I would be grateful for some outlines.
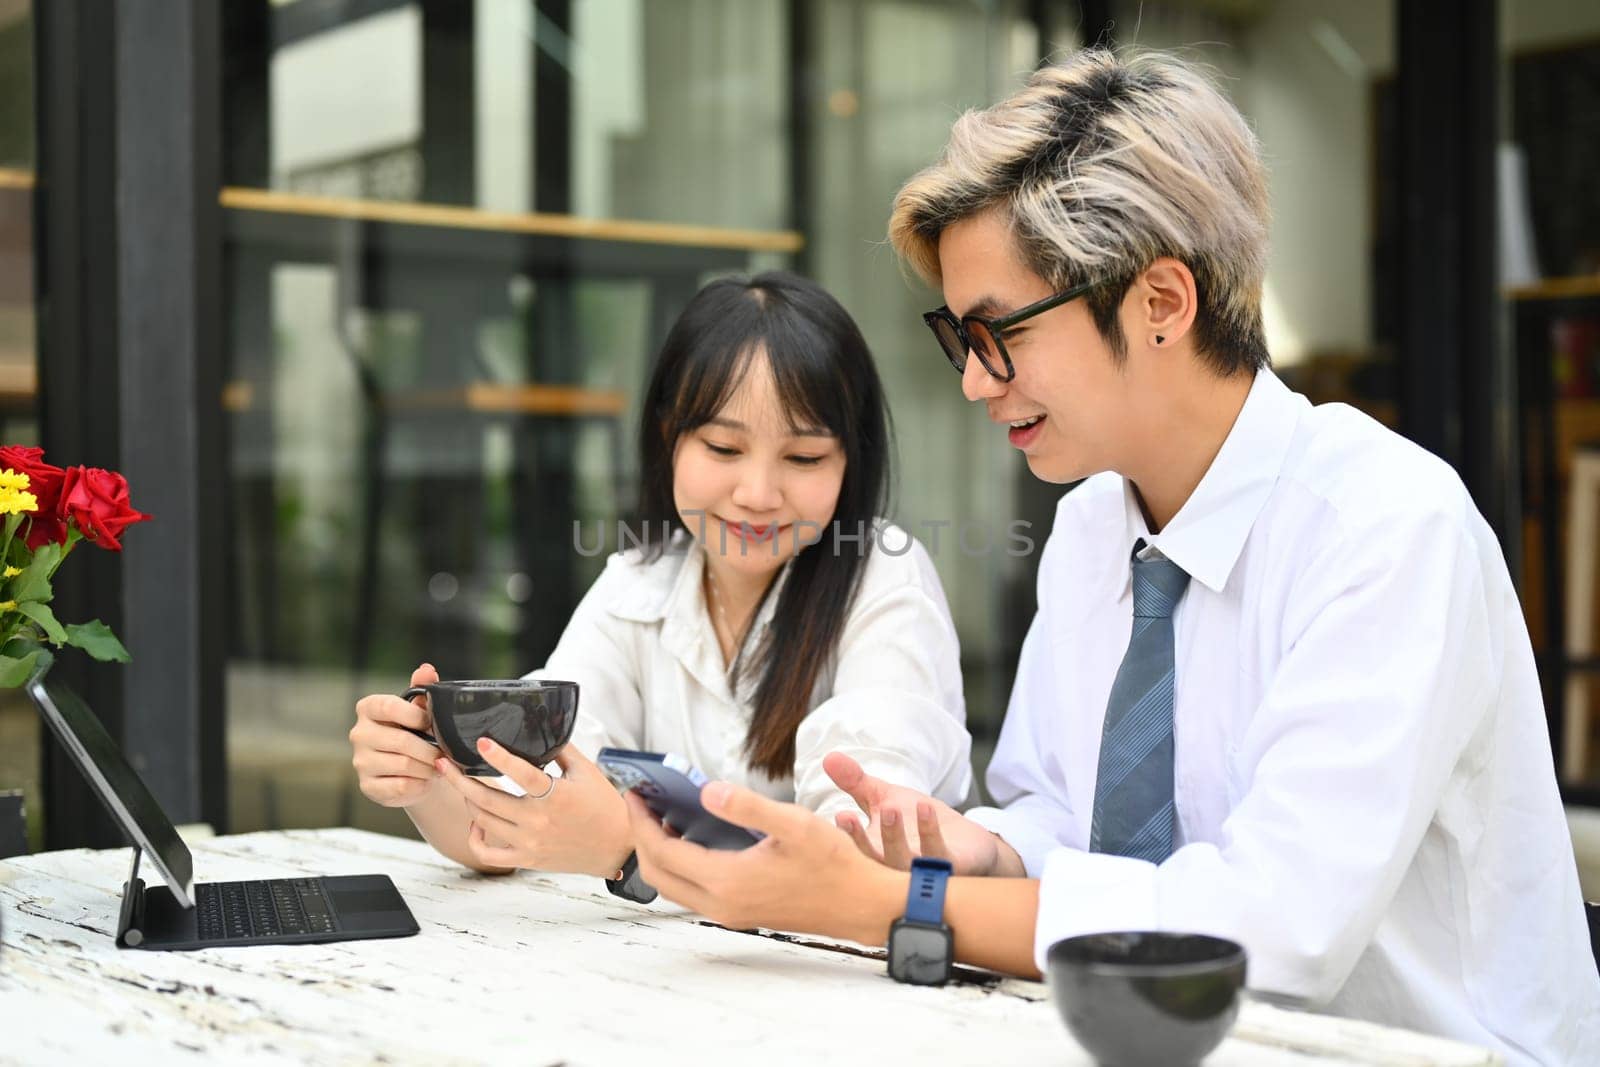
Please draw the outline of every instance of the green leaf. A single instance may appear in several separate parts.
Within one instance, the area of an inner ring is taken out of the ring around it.
[[[15,534],[25,517],[23,513],[16,513],[7,516],[4,525],[3,536],[0,540],[4,547],[0,549],[0,563],[4,562],[10,558],[10,551]]]
[[[0,688],[18,688],[26,682],[32,673],[36,661],[40,653],[35,650],[20,658],[10,656],[0,655]]]
[[[104,623],[97,619],[86,623],[66,626],[66,642],[83,650],[97,660],[109,662],[129,662],[131,658],[124,646]]]
[[[48,605],[34,601],[19,603],[15,610],[37,622],[51,642],[58,646],[68,641],[68,634],[56,618]]]
[[[21,659],[32,653],[49,651],[29,634],[18,634],[0,645],[0,655],[8,656],[17,659]]]
[[[16,579],[10,598],[19,601],[45,601],[50,599],[52,592],[49,579],[60,558],[61,544],[47,543],[34,552],[32,559]]]

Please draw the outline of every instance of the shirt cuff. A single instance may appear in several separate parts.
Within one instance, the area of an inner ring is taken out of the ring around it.
[[[1043,864],[1035,938],[1035,962],[1043,974],[1049,948],[1062,939],[1086,934],[1125,931],[1150,931],[1160,929],[1156,885],[1157,865],[1144,860],[1059,847],[1050,853]]]
[[[992,807],[980,807],[965,811],[965,817],[1001,837],[1020,857],[1030,878],[1041,878],[1047,857],[1061,846],[1053,828],[1042,827],[1022,812]]]

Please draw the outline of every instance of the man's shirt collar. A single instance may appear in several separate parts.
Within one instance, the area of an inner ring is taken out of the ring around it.
[[[1120,595],[1128,595],[1133,547],[1141,538],[1211,591],[1220,593],[1225,586],[1247,538],[1280,473],[1299,420],[1311,405],[1286,387],[1269,368],[1258,371],[1244,403],[1219,452],[1186,503],[1159,534],[1150,534],[1132,483],[1123,478],[1124,524],[1120,569]]]

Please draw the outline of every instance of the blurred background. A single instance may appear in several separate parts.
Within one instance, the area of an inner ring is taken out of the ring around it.
[[[1212,65],[1259,134],[1271,171],[1275,222],[1265,310],[1278,373],[1315,400],[1353,403],[1453,462],[1503,540],[1538,652],[1561,782],[1575,812],[1598,803],[1600,432],[1600,5],[1557,0],[545,0],[0,0],[0,415],[4,442],[45,445],[51,460],[121,469],[153,522],[130,531],[122,558],[100,552],[61,572],[58,615],[105,618],[133,651],[127,668],[62,663],[176,817],[232,831],[341,823],[409,833],[406,818],[368,804],[356,791],[346,735],[359,694],[399,690],[423,658],[451,677],[515,675],[540,664],[603,560],[574,550],[575,522],[591,545],[635,493],[634,419],[652,352],[691,293],[715,275],[784,266],[817,277],[856,315],[881,365],[898,431],[898,522],[1031,522],[1042,545],[1059,490],[1038,483],[962,394],[918,316],[940,298],[903,274],[883,238],[892,193],[938,152],[957,113],[1000,99],[1052,54],[1096,41],[1176,49]],[[978,771],[992,748],[1033,597],[1034,556],[963,556],[947,532],[936,559],[959,628]],[[23,791],[32,848],[116,843],[111,831],[15,693],[0,693],[0,788]]]

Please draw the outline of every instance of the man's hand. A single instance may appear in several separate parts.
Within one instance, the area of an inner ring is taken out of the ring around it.
[[[564,775],[556,779],[487,738],[481,738],[477,749],[485,760],[529,794],[518,798],[460,771],[449,759],[441,757],[435,765],[441,775],[460,792],[474,818],[466,838],[466,849],[477,862],[493,868],[523,867],[547,871],[613,876],[632,850],[627,813],[620,796],[598,767],[571,744],[563,746],[554,756]]]
[[[907,889],[907,878],[871,861],[851,845],[850,839],[803,807],[774,800],[724,782],[711,782],[701,790],[701,801],[709,813],[768,835],[761,842],[741,851],[711,850],[670,835],[641,799],[630,792],[626,797],[641,876],[667,898],[734,930],[762,927],[845,938],[868,944],[884,944],[890,924],[903,910]]]
[[[908,869],[914,858],[921,856],[949,859],[957,875],[1024,877],[1025,870],[1015,851],[994,833],[961,815],[943,802],[903,786],[891,784],[865,773],[855,759],[837,751],[824,758],[824,769],[835,783],[853,798],[867,818],[865,827],[856,815],[840,812],[835,819],[837,825],[848,833],[862,854],[898,870]]]

